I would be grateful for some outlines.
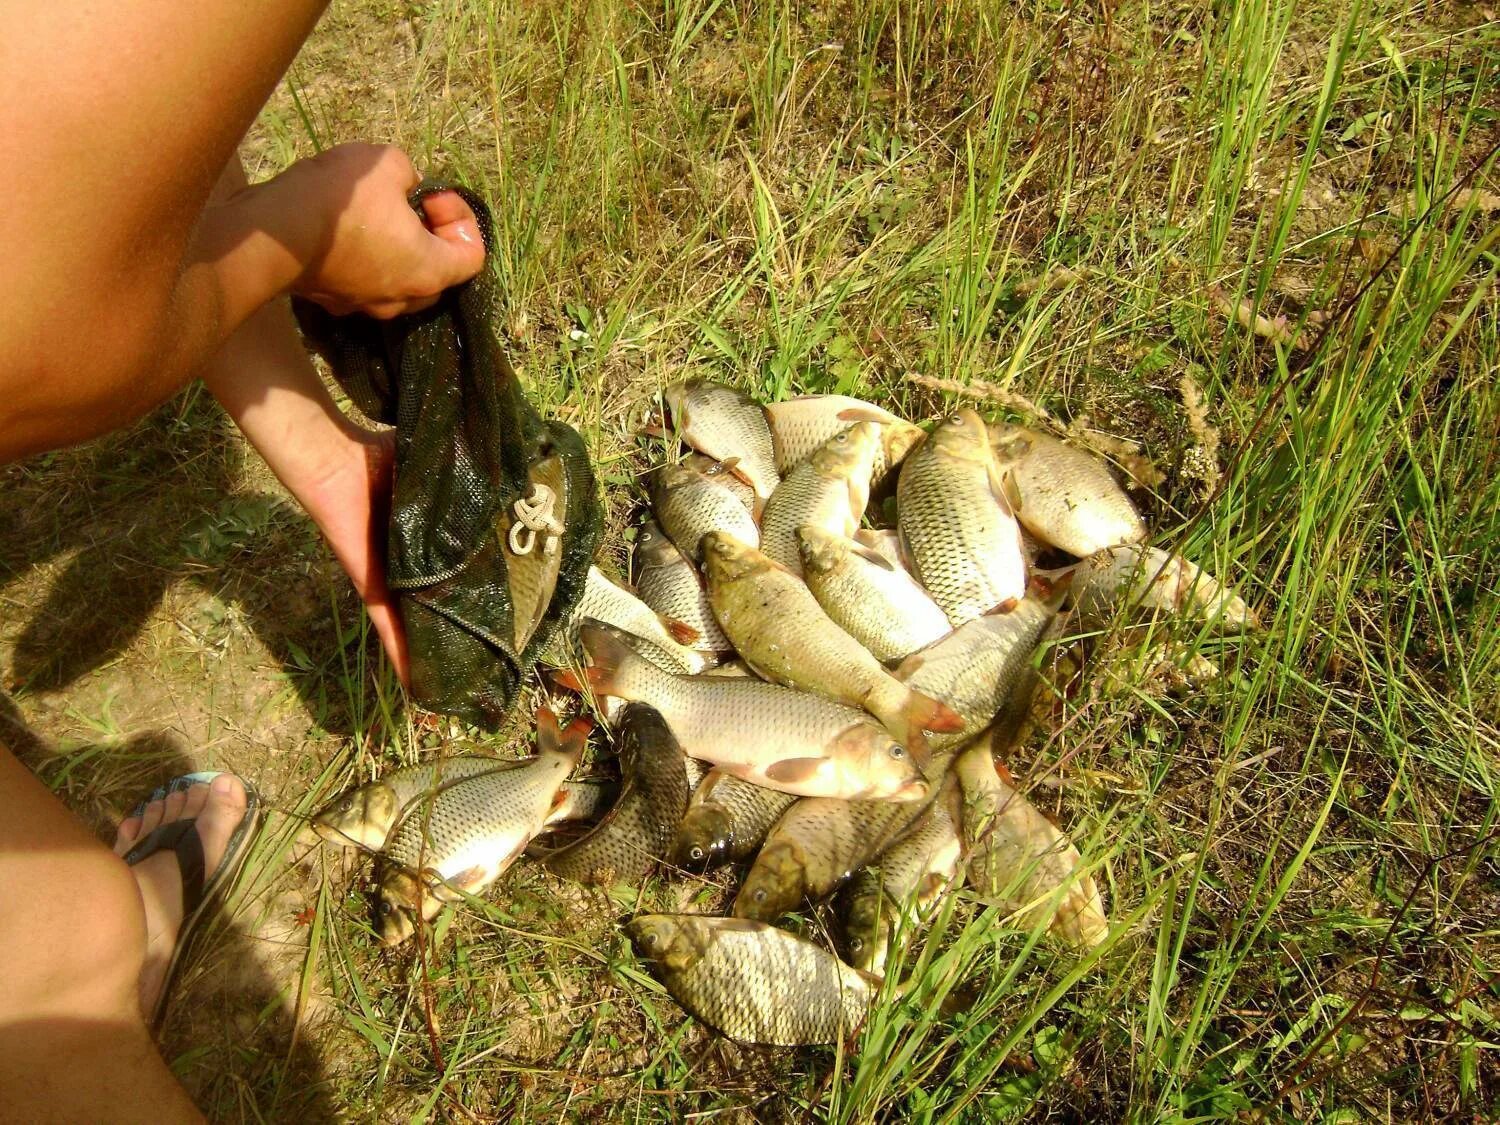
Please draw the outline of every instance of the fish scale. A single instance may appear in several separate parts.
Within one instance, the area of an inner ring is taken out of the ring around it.
[[[840,395],[808,395],[766,404],[764,408],[771,431],[778,472],[785,476],[831,438],[862,421],[869,421],[881,426],[881,438],[872,465],[872,484],[879,484],[923,435],[919,429],[885,409],[856,398]]]
[[[382,941],[393,946],[414,934],[417,918],[433,918],[444,903],[483,889],[503,873],[564,803],[560,789],[584,749],[590,723],[578,719],[565,732],[559,731],[555,717],[544,708],[538,715],[538,754],[510,769],[487,772],[453,782],[428,797],[419,798],[401,820],[383,848],[377,900],[377,915]]]
[[[831,535],[817,528],[804,528],[797,531],[806,584],[829,617],[880,661],[897,661],[949,634],[953,629],[944,612],[905,570],[893,565],[880,553],[855,541]]]
[[[714,530],[723,530],[752,545],[760,543],[761,533],[752,516],[726,486],[686,467],[667,465],[658,469],[649,477],[648,488],[652,509],[665,533],[690,561],[696,561],[701,557],[699,545],[703,535]]]
[[[894,678],[873,655],[829,617],[803,581],[756,550],[720,533],[711,533],[702,540],[710,602],[727,636],[747,663],[766,679],[862,708],[876,716],[901,744],[921,754],[925,750],[923,729],[959,729],[959,717]],[[799,537],[817,529],[798,528]]]
[[[708,601],[707,592],[696,568],[665,535],[654,521],[649,520],[638,530],[634,552],[636,585],[642,600],[658,614],[686,625],[698,632],[698,638],[687,645],[696,651],[717,654],[733,652],[733,647],[720,629]]]
[[[956,627],[1024,595],[1026,578],[1018,523],[1003,504],[998,477],[982,419],[967,409],[943,421],[903,465],[897,486],[898,526],[905,551],[919,580]]]
[[[970,621],[940,641],[911,656],[896,669],[896,677],[923,694],[942,701],[965,721],[961,732],[929,735],[927,740],[934,751],[947,750],[973,738],[1001,712],[1018,722],[1027,709],[1038,678],[1030,659],[1056,615],[1055,605],[1029,595],[1007,613],[993,614]]]
[[[692,1015],[739,1042],[789,1046],[837,1042],[852,1035],[863,1021],[880,985],[875,979],[841,962],[836,956],[805,939],[770,926],[741,919],[680,915],[641,915],[625,927],[639,956],[649,961],[673,997]]]
[[[698,869],[706,869],[728,862],[737,862],[747,858],[759,849],[769,831],[782,814],[797,798],[793,795],[754,784],[718,770],[711,770],[698,786],[678,829],[674,858],[678,864]]]
[[[762,500],[770,495],[779,481],[769,427],[761,406],[743,392],[726,385],[702,379],[693,379],[673,384],[664,389],[663,395],[676,427],[683,440],[694,449],[720,462],[734,461],[737,469]]]
[[[878,426],[872,423],[861,423],[842,432],[818,449],[812,457],[791,471],[768,500],[762,516],[759,548],[770,558],[796,573],[801,573],[801,561],[795,535],[798,528],[811,525],[848,537],[857,529],[868,502],[872,460],[878,447]],[[741,539],[752,547],[758,544]]]
[[[604,885],[643,879],[657,861],[667,859],[692,792],[686,758],[659,714],[645,704],[631,703],[623,709],[619,718],[619,752],[625,784],[616,805],[594,829],[580,839],[550,855],[542,862],[551,873],[583,884]]]
[[[1104,464],[1092,455],[1045,434],[1020,426],[1001,424],[988,427],[992,450],[1004,477],[1006,494],[1020,523],[1039,539],[1081,558],[1112,546],[1146,539],[1147,529],[1138,511]]]
[[[660,712],[687,755],[714,763],[744,778],[801,795],[917,799],[925,790],[913,760],[885,729],[861,711],[811,695],[754,679],[678,676],[667,673],[634,653],[612,633],[596,626],[584,626],[583,641],[594,663],[587,672],[590,683],[598,693],[651,704]]]
[[[877,973],[883,973],[895,918],[903,913],[911,924],[919,920],[952,882],[957,873],[961,850],[956,804],[956,783],[950,774],[938,797],[912,826],[879,857],[879,865],[859,872],[841,897],[845,942],[852,966]]]
[[[512,856],[520,851],[511,841],[520,841],[520,847],[545,824],[556,797],[574,761],[565,755],[551,754],[517,764],[513,769],[486,772],[451,782],[430,799],[419,799],[393,832],[382,851],[387,860],[408,868],[427,867],[446,878],[467,869],[481,855]]]
[[[421,797],[453,782],[484,773],[515,768],[524,762],[483,756],[453,756],[402,768],[344,794],[313,816],[313,827],[324,840],[337,845],[362,847],[374,851],[382,848],[402,815]]]
[[[906,830],[925,807],[922,803],[897,804],[885,801],[849,801],[810,798],[793,804],[775,825],[742,884],[733,906],[734,916],[769,922],[796,908],[803,900],[814,901],[831,894],[857,870],[878,859],[886,847]]]
[[[1095,880],[1084,870],[1080,852],[996,767],[989,739],[985,738],[957,757],[954,770],[963,792],[962,831],[971,848],[966,863],[966,879],[978,893],[1009,910],[1020,912],[1019,924],[1026,928],[1043,924],[1058,938],[1076,947],[1087,948],[1103,943],[1110,925]]]

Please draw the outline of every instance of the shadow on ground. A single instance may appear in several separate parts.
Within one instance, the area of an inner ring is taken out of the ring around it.
[[[192,580],[223,607],[233,607],[279,663],[315,722],[330,732],[349,733],[350,717],[322,687],[327,670],[340,668],[343,647],[357,642],[358,608],[308,517],[289,499],[243,487],[245,449],[220,411],[207,397],[187,392],[123,434],[0,470],[0,589],[8,587],[26,620],[15,638],[8,672],[12,688],[36,692],[58,691],[114,661],[136,640],[175,582]],[[18,588],[33,581],[46,586],[40,598]],[[330,613],[329,589],[338,600],[339,628]],[[187,623],[210,634],[215,622]]]

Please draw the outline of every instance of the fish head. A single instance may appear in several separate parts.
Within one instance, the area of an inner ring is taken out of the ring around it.
[[[671,971],[678,972],[687,970],[699,958],[701,941],[697,941],[687,920],[673,915],[639,915],[626,924],[625,929],[638,956],[645,960],[656,962]]]
[[[387,784],[376,782],[352,791],[314,816],[312,822],[313,829],[324,841],[339,846],[377,850],[384,845],[401,811],[396,792]]]
[[[373,904],[374,912],[373,925],[383,945],[391,947],[401,944],[413,936],[416,927],[415,916],[423,897],[422,890],[415,876],[406,870],[393,868],[382,875]]]
[[[868,799],[919,800],[927,794],[929,786],[914,756],[881,725],[870,720],[856,723],[841,734],[834,742],[837,763],[853,791]]]
[[[873,893],[857,895],[849,900],[846,910],[844,933],[849,962],[852,966],[865,972],[882,973],[885,967],[890,935],[890,926],[883,892],[877,889]]]
[[[833,573],[846,558],[847,546],[844,540],[815,525],[807,525],[796,529],[795,534],[804,569],[819,574]]]
[[[987,433],[990,446],[997,461],[1004,463],[1019,461],[1031,452],[1035,444],[1036,433],[1024,427],[1009,423],[994,423],[987,426]]]
[[[972,409],[963,409],[939,422],[930,436],[929,441],[936,451],[945,456],[957,460],[987,464],[991,459],[988,433],[982,418]]]
[[[649,473],[647,479],[647,490],[654,507],[659,508],[671,494],[694,484],[700,479],[701,475],[685,465],[677,464],[663,464]]]
[[[832,437],[814,452],[810,460],[820,476],[849,480],[869,477],[876,454],[880,449],[882,425],[867,421],[858,423]]]
[[[883,450],[887,467],[893,467],[901,463],[910,452],[926,435],[921,428],[908,422],[899,420],[882,425],[879,437],[880,445]]]
[[[674,852],[674,863],[691,870],[703,871],[722,865],[733,842],[733,821],[728,809],[716,802],[705,801],[688,809],[679,827]]]
[[[764,567],[765,559],[758,551],[724,531],[710,531],[703,536],[700,543],[705,573],[712,581],[732,581]]]
[[[743,881],[733,906],[734,917],[771,923],[800,904],[806,888],[806,857],[801,847],[792,839],[774,840],[764,846]]]
[[[655,567],[676,565],[679,561],[685,561],[681,553],[662,531],[654,519],[647,519],[638,530],[635,541],[634,554],[637,572]]]
[[[662,402],[672,424],[679,433],[689,428],[692,402],[699,393],[702,379],[690,379],[671,384],[663,389],[661,396]]]

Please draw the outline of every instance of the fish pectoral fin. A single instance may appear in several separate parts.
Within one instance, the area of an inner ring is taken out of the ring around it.
[[[982,616],[1000,615],[1012,612],[1020,603],[1020,599],[1015,597],[1010,597],[999,603],[988,610]]]
[[[799,757],[780,760],[772,764],[763,772],[768,780],[783,784],[795,784],[810,781],[817,777],[828,758]]]
[[[942,701],[918,692],[912,691],[907,707],[907,715],[911,729],[930,731],[936,733],[955,733],[963,730],[965,725],[964,718]]]
[[[872,548],[851,540],[850,553],[885,571],[894,573],[896,568],[887,557]]]
[[[679,620],[658,614],[663,626],[678,643],[686,645],[691,645],[702,639],[701,631],[686,623]]]
[[[759,489],[756,482],[752,477],[741,465],[739,457],[732,457],[719,462],[719,468],[755,491],[759,495]]]

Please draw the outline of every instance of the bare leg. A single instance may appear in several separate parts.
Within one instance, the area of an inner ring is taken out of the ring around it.
[[[154,971],[157,987],[183,912],[174,858],[159,855],[131,869],[113,855],[5,748],[0,747],[0,948],[6,951],[7,974],[0,996],[0,1122],[147,1122],[163,1125],[202,1119],[160,1057],[142,1015],[142,980]],[[236,783],[224,794],[200,786],[169,806],[147,809],[148,822],[127,821],[128,839],[156,824],[200,810],[198,826],[209,872],[215,867],[244,807],[244,790]]]

